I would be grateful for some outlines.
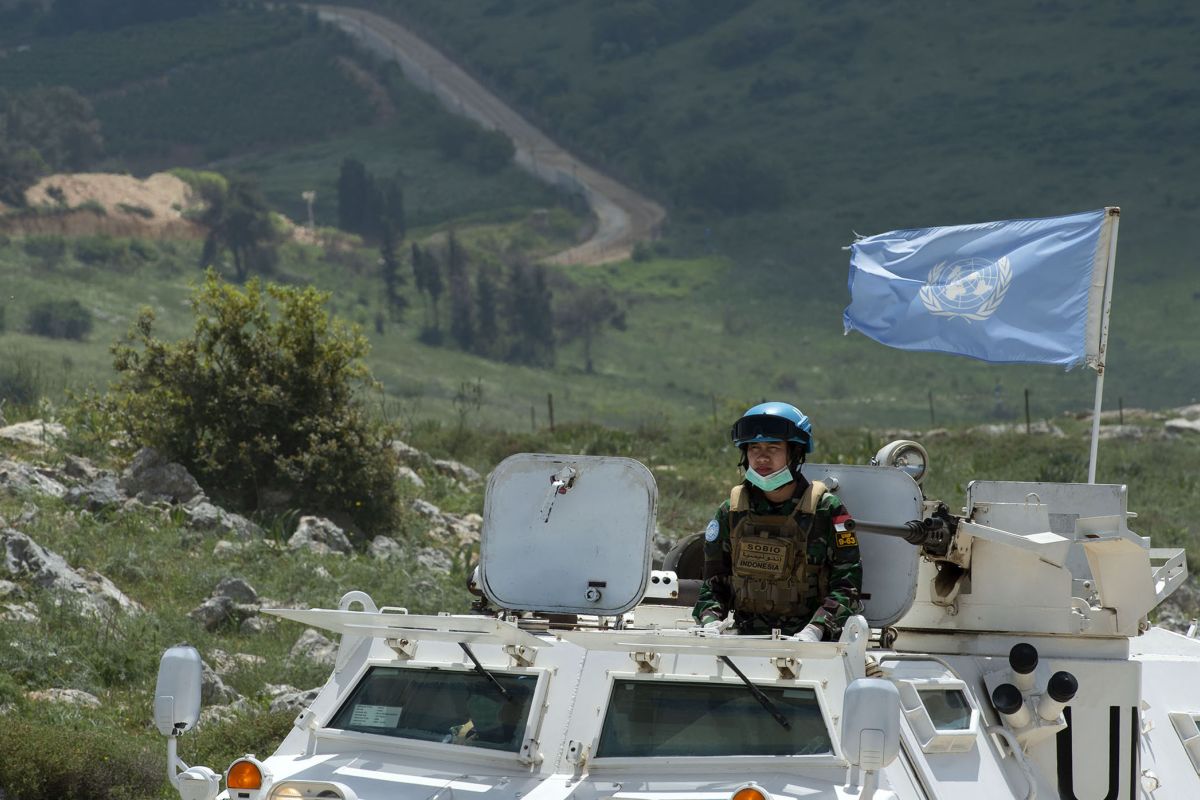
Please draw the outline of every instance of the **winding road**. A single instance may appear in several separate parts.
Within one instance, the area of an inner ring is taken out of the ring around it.
[[[547,259],[550,263],[589,265],[629,259],[635,243],[655,236],[667,213],[655,202],[577,159],[481,85],[445,55],[401,25],[375,13],[343,6],[315,6],[320,19],[338,26],[368,50],[398,63],[409,81],[435,95],[450,112],[473,119],[486,128],[503,131],[514,142],[516,163],[544,182],[583,193],[597,220],[596,228],[588,240]]]

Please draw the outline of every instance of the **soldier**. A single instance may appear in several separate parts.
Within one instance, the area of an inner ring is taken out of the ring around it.
[[[732,624],[742,634],[768,634],[774,629],[805,642],[837,638],[849,614],[858,612],[863,570],[851,517],[838,498],[819,481],[809,482],[799,469],[813,447],[811,422],[798,408],[782,402],[768,402],[750,408],[731,428],[732,442],[741,449],[745,480],[732,488],[730,498],[722,504],[706,528],[704,546],[704,581],[692,616],[707,628],[723,630]]]

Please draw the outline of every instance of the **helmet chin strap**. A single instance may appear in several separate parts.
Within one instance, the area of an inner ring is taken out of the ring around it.
[[[786,465],[779,470],[766,476],[761,475],[753,469],[747,468],[745,472],[746,479],[753,485],[765,492],[770,492],[780,488],[793,481],[794,477],[790,465]]]

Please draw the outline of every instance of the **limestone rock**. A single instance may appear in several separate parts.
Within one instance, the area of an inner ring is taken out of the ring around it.
[[[101,704],[99,698],[92,694],[82,690],[63,688],[51,688],[44,690],[32,691],[25,694],[28,699],[35,702],[48,702],[93,708],[99,708]]]
[[[235,611],[235,602],[229,597],[225,596],[209,597],[199,606],[188,613],[189,617],[201,623],[207,631],[213,631],[234,619]]]
[[[0,620],[22,623],[34,624],[40,621],[37,606],[32,602],[21,603],[0,603]]]
[[[314,629],[310,628],[305,630],[290,650],[289,657],[293,659],[308,659],[325,666],[333,667],[336,660],[337,645]]]
[[[0,459],[0,490],[19,495],[29,493],[45,495],[57,498],[63,498],[68,490],[63,484],[44,475],[37,470],[23,463]]]
[[[411,509],[419,515],[431,519],[438,519],[442,516],[439,508],[431,503],[422,499],[418,498],[413,500],[410,505]]]
[[[261,527],[241,515],[229,512],[213,504],[201,496],[184,507],[188,527],[193,530],[204,532],[216,531],[224,535],[228,534],[243,541],[253,538],[260,538],[263,533]]]
[[[226,685],[218,673],[209,666],[206,662],[202,662],[201,691],[201,701],[204,706],[217,705],[222,705],[242,699],[240,694]]]
[[[290,550],[306,549],[319,555],[336,554],[348,554],[352,552],[352,547],[344,532],[329,520],[312,516],[305,516],[300,519],[297,529],[287,542]]]
[[[298,690],[293,687],[285,685],[267,685],[271,699],[269,708],[272,713],[287,711],[298,714],[310,705],[319,693],[320,689]]]
[[[1167,432],[1177,434],[1195,434],[1200,433],[1200,419],[1189,419],[1181,417],[1167,420],[1163,425]]]
[[[447,459],[436,459],[432,461],[433,467],[441,474],[467,484],[476,483],[482,480],[479,473],[473,469],[459,462]]]
[[[110,507],[119,506],[123,504],[127,498],[118,488],[116,479],[111,476],[105,476],[97,479],[88,485],[74,487],[68,490],[65,496],[65,500],[68,504],[80,506],[89,511],[94,513]]]
[[[202,495],[203,491],[195,479],[182,465],[167,461],[165,456],[152,448],[143,448],[134,457],[132,462],[122,475],[118,484],[122,491],[148,504],[163,501],[174,504],[186,503]]]
[[[258,604],[258,595],[254,588],[244,579],[233,577],[226,577],[219,582],[212,592],[212,597],[227,597],[239,603],[250,604]]]
[[[415,470],[408,466],[402,466],[396,468],[396,476],[398,480],[405,480],[412,484],[418,488],[425,488],[425,482],[418,474]]]
[[[0,440],[27,445],[39,449],[43,449],[66,437],[67,431],[63,424],[36,419],[10,425],[0,428]]]
[[[401,556],[403,552],[402,546],[393,538],[381,535],[377,535],[368,546],[368,555],[372,558],[380,560],[387,560]]]
[[[449,556],[436,548],[426,547],[417,551],[417,561],[423,567],[431,571],[438,572],[449,572],[453,566]]]
[[[24,576],[38,587],[68,595],[78,600],[86,613],[100,615],[113,608],[130,613],[141,612],[141,606],[125,595],[110,581],[99,573],[72,569],[62,557],[54,552],[43,548],[26,535],[10,528],[0,531],[0,543],[3,566],[11,576]]]

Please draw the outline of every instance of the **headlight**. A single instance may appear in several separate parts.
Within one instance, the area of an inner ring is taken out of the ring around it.
[[[336,782],[314,781],[282,781],[271,789],[266,800],[328,800],[358,800],[356,793],[346,785]]]
[[[773,800],[772,795],[754,782],[750,782],[734,790],[730,797],[730,800]]]
[[[906,440],[897,440],[886,445],[878,451],[871,461],[872,465],[893,467],[901,470],[908,474],[919,485],[927,472],[928,456],[924,447],[917,442]]]

